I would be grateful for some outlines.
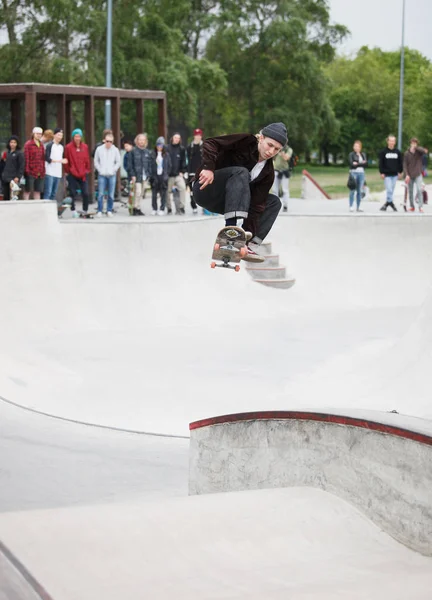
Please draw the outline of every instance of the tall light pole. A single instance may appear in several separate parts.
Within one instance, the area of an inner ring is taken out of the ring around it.
[[[107,32],[106,55],[106,87],[111,89],[112,85],[112,4],[113,0],[107,0]],[[107,129],[111,128],[111,100],[105,100],[105,128]]]
[[[398,134],[398,147],[400,151],[402,148],[403,124],[403,114],[404,92],[404,79],[405,57],[405,8],[406,0],[402,0],[403,5],[402,8],[402,37],[401,52],[400,75],[400,82],[399,105],[399,111]]]

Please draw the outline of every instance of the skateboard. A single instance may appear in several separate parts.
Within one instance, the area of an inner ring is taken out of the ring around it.
[[[11,201],[17,201],[20,199],[19,197],[21,190],[20,186],[14,181],[12,180],[10,183],[10,197]]]
[[[88,219],[92,219],[96,217],[97,212],[89,212],[77,211],[79,215],[79,218]]]
[[[212,259],[222,261],[221,263],[211,262],[211,268],[221,267],[233,269],[237,271],[241,270],[238,264],[233,265],[229,263],[239,263],[242,258],[247,254],[246,240],[246,236],[245,232],[242,228],[234,226],[227,226],[220,230],[216,238],[213,251]]]
[[[135,183],[131,182],[129,191],[128,204],[129,213],[132,217],[134,215],[134,211],[135,193]]]

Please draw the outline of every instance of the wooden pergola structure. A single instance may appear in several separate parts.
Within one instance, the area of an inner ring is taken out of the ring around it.
[[[70,139],[73,128],[72,102],[80,101],[84,102],[84,133],[86,142],[92,150],[96,144],[95,129],[95,100],[111,100],[112,128],[117,146],[120,144],[121,118],[121,100],[134,100],[136,107],[136,133],[144,131],[145,118],[144,113],[144,100],[158,101],[158,135],[167,137],[167,111],[166,92],[158,90],[135,90],[115,88],[95,87],[68,85],[56,85],[36,83],[13,83],[11,84],[0,84],[0,100],[10,101],[10,133],[17,134],[22,142],[31,138],[33,126],[39,126],[46,130],[48,126],[47,100],[55,101],[57,121],[57,126],[64,128],[66,144]],[[93,188],[93,173],[91,179],[91,188]]]

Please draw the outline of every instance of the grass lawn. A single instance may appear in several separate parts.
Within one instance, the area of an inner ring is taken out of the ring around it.
[[[346,185],[348,177],[348,167],[343,167],[331,166],[327,167],[319,165],[304,165],[298,164],[295,169],[290,181],[290,196],[297,198],[301,198],[302,172],[305,168],[325,191],[333,198],[342,198],[349,196],[349,191]],[[376,167],[368,167],[366,170],[366,180],[371,192],[381,192],[384,188],[384,184]]]

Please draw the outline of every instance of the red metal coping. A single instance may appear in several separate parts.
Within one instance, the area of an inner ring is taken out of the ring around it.
[[[305,176],[316,186],[327,199],[331,199],[330,195],[323,189],[311,175],[307,170],[303,170],[302,173]]]
[[[398,427],[372,421],[365,419],[321,413],[294,411],[265,411],[263,412],[254,412],[234,414],[215,417],[197,421],[190,423],[189,430],[194,430],[214,425],[232,423],[253,420],[305,420],[323,422],[351,426],[389,434],[408,439],[432,446],[432,437],[424,434],[408,430]]]

